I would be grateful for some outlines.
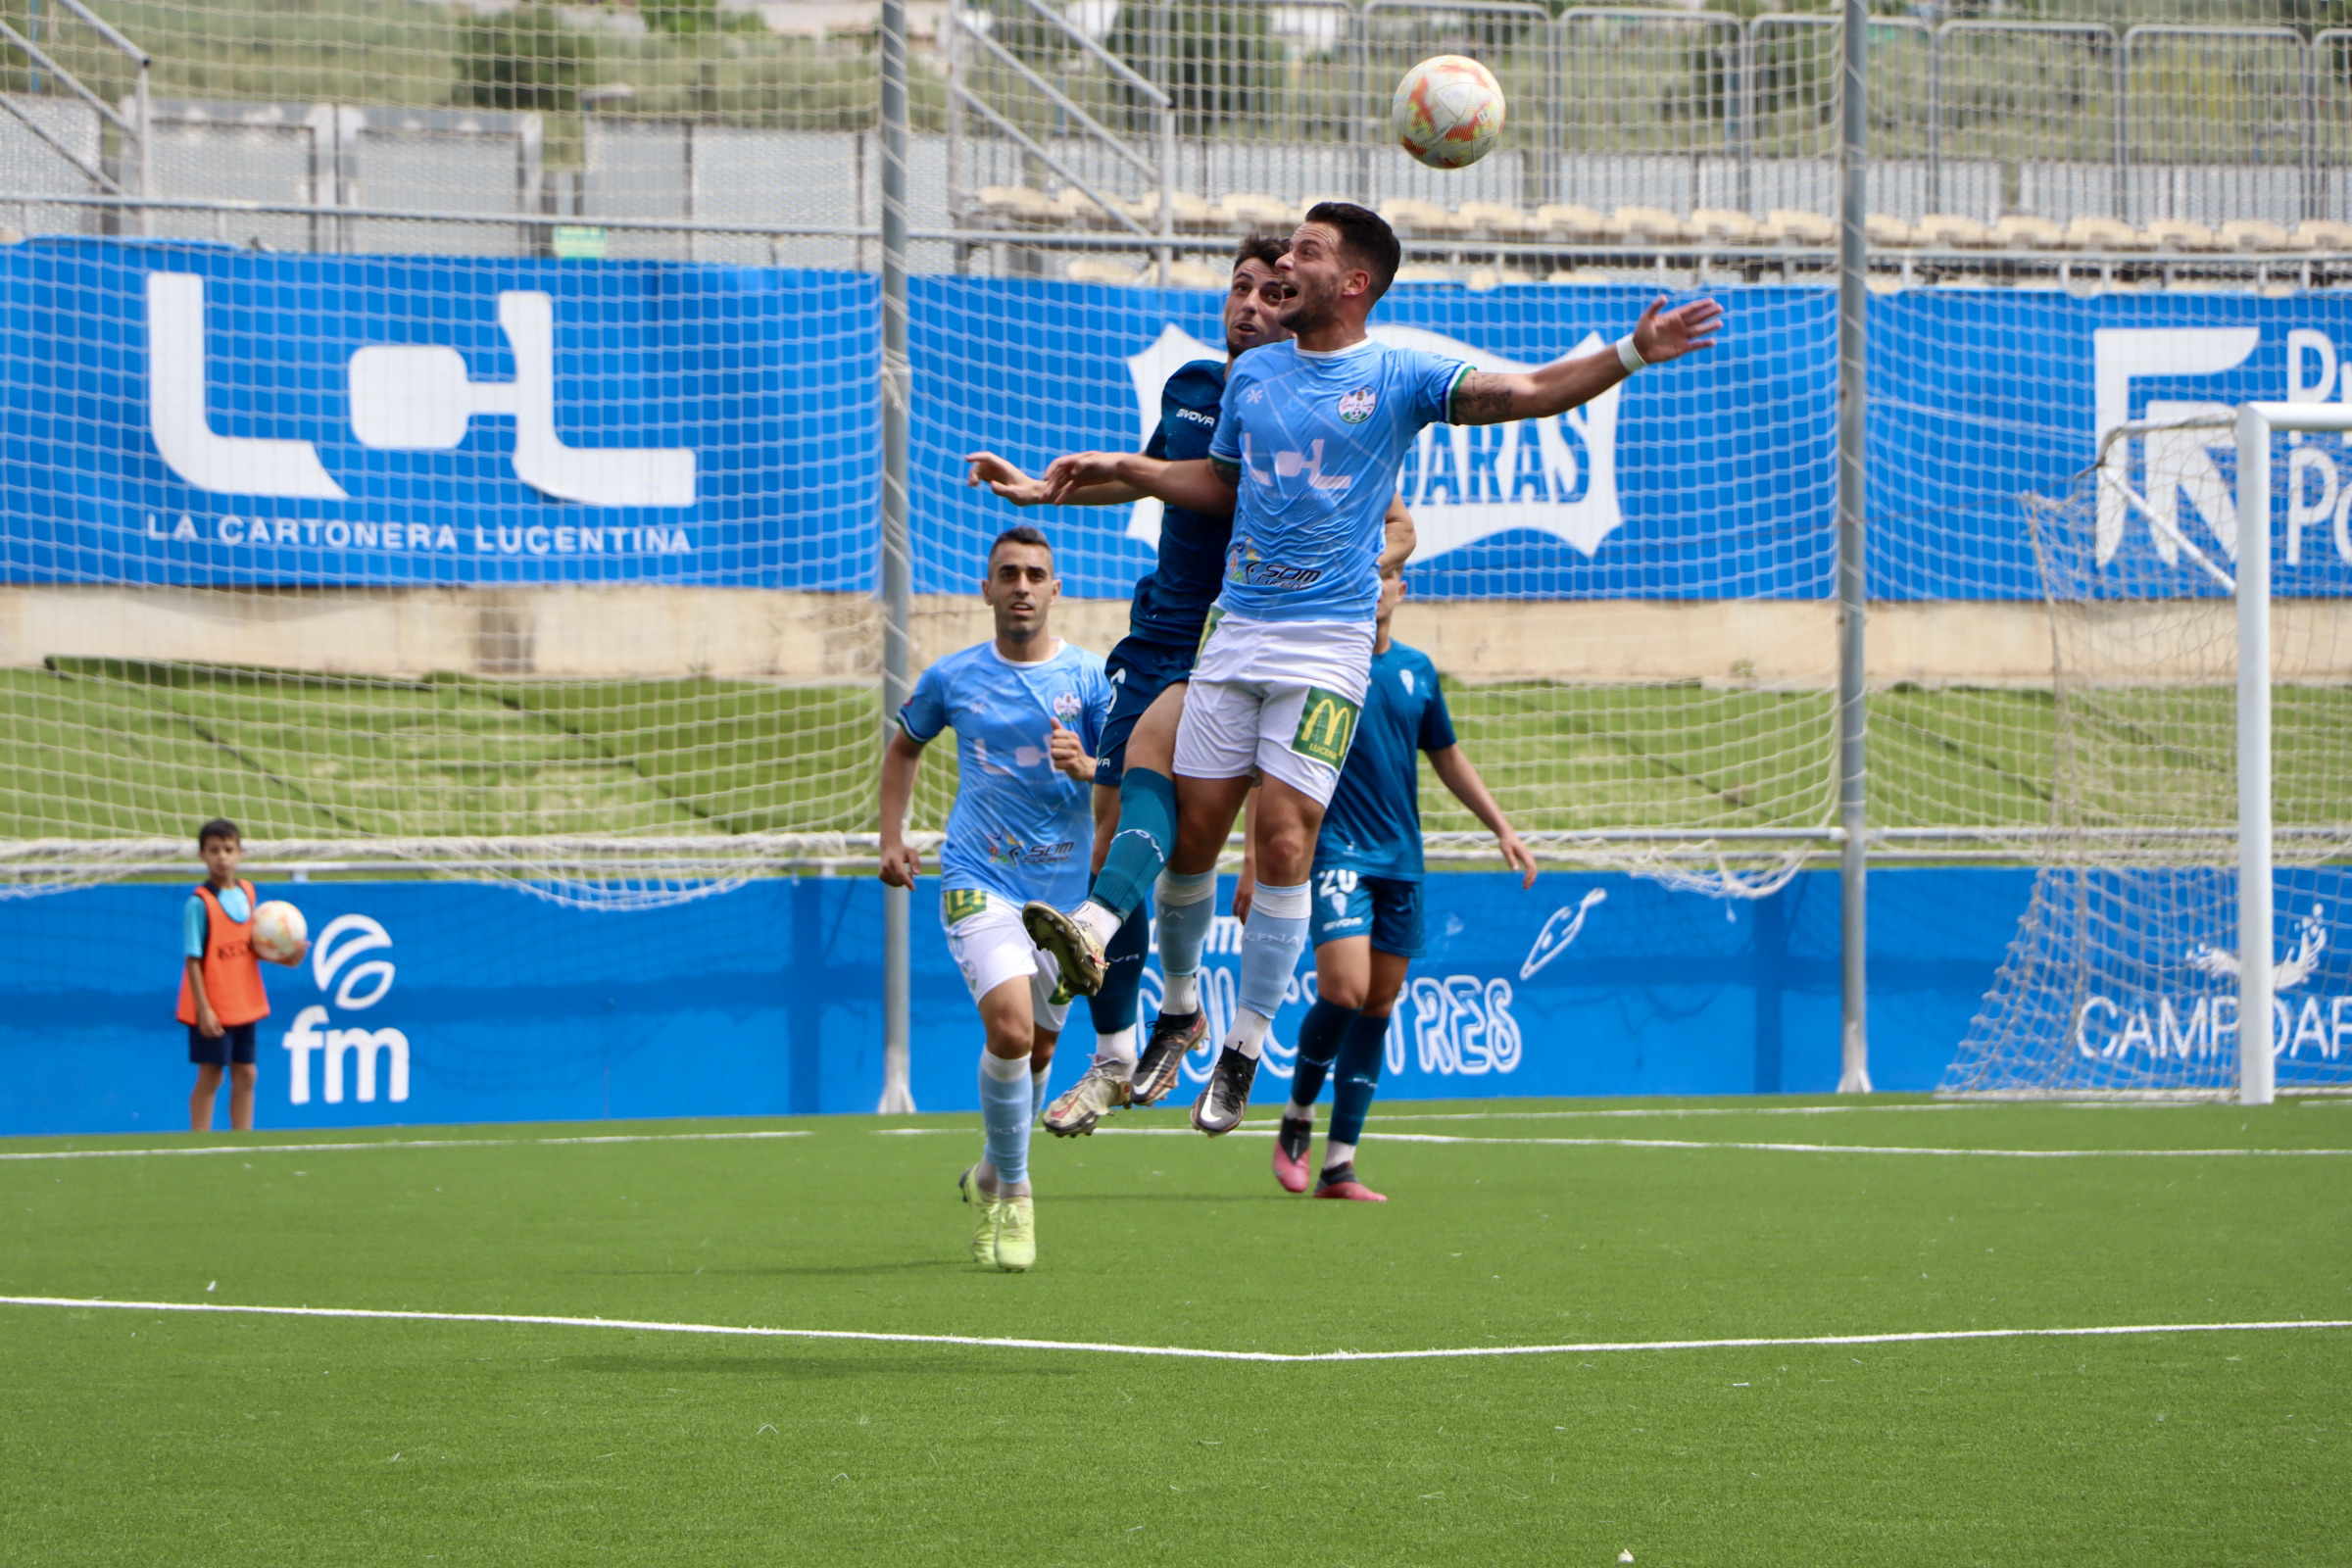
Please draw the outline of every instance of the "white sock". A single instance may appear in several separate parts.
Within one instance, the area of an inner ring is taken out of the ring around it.
[[[1188,1014],[1199,1010],[1198,973],[1166,974],[1161,1009],[1164,1014]]]
[[[1313,1119],[1314,1107],[1312,1103],[1301,1104],[1294,1101],[1286,1104],[1283,1114],[1285,1119],[1311,1124]]]
[[[1097,1065],[1132,1069],[1137,1062],[1136,1026],[1129,1026],[1098,1037],[1098,1047],[1095,1061]]]
[[[1093,933],[1099,944],[1106,948],[1123,922],[1120,916],[1089,898],[1073,914],[1072,918]]]
[[[1322,1168],[1326,1171],[1351,1163],[1356,1145],[1327,1141]]]
[[[1270,1027],[1271,1019],[1249,1008],[1237,1008],[1235,1025],[1223,1044],[1226,1048],[1235,1050],[1252,1060],[1260,1058],[1264,1040]]]

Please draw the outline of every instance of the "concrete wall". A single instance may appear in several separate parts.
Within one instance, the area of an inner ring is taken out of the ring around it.
[[[579,677],[688,674],[815,682],[869,677],[879,669],[880,626],[876,604],[865,596],[652,587],[376,590],[234,590],[25,586],[0,588],[0,665],[31,666],[50,657],[95,657],[303,668],[336,673],[405,675],[443,671]],[[1408,602],[1399,610],[1397,636],[1430,652],[1441,667],[1464,680],[1673,681],[1818,688],[1835,684],[1836,608],[1816,602]],[[2027,602],[1874,605],[1869,613],[1869,661],[1874,682],[2046,687],[2052,679],[2052,623],[2044,607]],[[2067,635],[2112,646],[2193,651],[2145,670],[2145,679],[2226,679],[2233,634],[2230,604],[2213,600],[2190,605],[2072,607]],[[2282,680],[2339,682],[2352,677],[2352,604],[2289,600],[2274,612],[2275,666]],[[988,635],[988,612],[976,598],[918,597],[913,629],[917,665]],[[1055,612],[1062,636],[1106,652],[1126,628],[1125,601],[1067,601]]]

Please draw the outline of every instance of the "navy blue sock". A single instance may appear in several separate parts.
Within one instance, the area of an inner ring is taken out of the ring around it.
[[[1297,1040],[1297,1058],[1290,1100],[1294,1105],[1311,1106],[1317,1099],[1341,1048],[1347,1029],[1358,1013],[1318,998],[1299,1024]]]
[[[1362,1126],[1377,1090],[1391,1017],[1352,1014],[1339,1047],[1335,1076],[1333,1112],[1327,1131],[1327,1140],[1351,1146],[1359,1143]]]
[[[1102,870],[1095,877],[1089,898],[1127,921],[1143,904],[1163,868],[1175,839],[1176,795],[1172,778],[1152,769],[1130,767],[1124,771],[1120,788],[1120,811],[1116,830]]]
[[[1089,999],[1092,1019],[1099,1038],[1138,1024],[1141,982],[1150,946],[1151,910],[1148,896],[1124,921],[1105,949],[1108,970],[1101,990]]]

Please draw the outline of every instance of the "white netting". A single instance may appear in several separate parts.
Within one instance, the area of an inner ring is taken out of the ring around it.
[[[2031,902],[1995,985],[1942,1086],[1953,1093],[2223,1092],[2238,1082],[2237,770],[2234,469],[2228,419],[2210,415],[2118,434],[2062,494],[2026,499],[2055,653],[2048,834],[2019,845],[2038,865]],[[2344,449],[2337,436],[2287,436],[2275,457],[2277,513],[2287,524],[2273,613],[2273,789],[2277,876],[2273,1040],[2280,1088],[2352,1084],[2352,972],[2330,936],[2343,919],[2352,825],[2342,782],[2352,761],[2352,620],[2343,598],[2312,596],[2305,530],[2318,521],[2327,553]]]
[[[769,869],[858,858],[869,829],[881,629],[874,604],[880,161],[876,33],[821,6],[673,0],[560,6],[122,0],[98,8],[134,50],[63,4],[23,11],[25,50],[0,54],[0,216],[39,238],[0,254],[18,322],[0,651],[10,748],[0,786],[0,894],[122,874],[218,809],[289,863],[382,861],[539,883],[592,903],[693,898]],[[990,0],[913,10],[906,195],[914,283],[916,664],[977,639],[976,553],[1006,515],[958,488],[956,457],[987,444],[1026,462],[1145,435],[1157,374],[1216,342],[1214,295],[1239,229],[1284,227],[1323,195],[1380,206],[1407,238],[1409,269],[1377,322],[1488,363],[1529,363],[1614,336],[1652,292],[1715,291],[1733,307],[1726,348],[1543,429],[1434,432],[1401,476],[1425,542],[1397,631],[1438,659],[1470,751],[1541,854],[1738,897],[1766,893],[1828,851],[1835,797],[1833,253],[1841,41],[1834,15],[1589,6]],[[2081,325],[2040,306],[2099,289],[2327,284],[2347,275],[2352,34],[2186,0],[2170,7],[1873,23],[1871,229],[1876,283],[2034,284],[1998,295],[1915,287],[1876,328],[1871,592],[1887,671],[1872,695],[1871,823],[1895,835],[1976,835],[1976,853],[2037,855],[2055,785],[2048,661],[2018,656],[2022,531],[1951,509],[1989,451],[2048,457],[2058,415],[2031,406],[1972,448],[1933,421],[2040,386],[2015,348]],[[1396,73],[1441,50],[1487,60],[1511,97],[1504,144],[1474,169],[1440,176],[1388,146],[1384,116]],[[1064,632],[1106,649],[1150,546],[1140,517],[1049,517],[1070,574]],[[1484,836],[1428,781],[1432,853],[1477,864]],[[914,817],[937,828],[954,779],[934,763]]]

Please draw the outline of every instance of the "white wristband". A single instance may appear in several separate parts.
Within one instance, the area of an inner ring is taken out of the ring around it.
[[[1646,367],[1647,362],[1642,358],[1636,348],[1633,335],[1630,333],[1616,341],[1615,348],[1622,367],[1630,374]]]

